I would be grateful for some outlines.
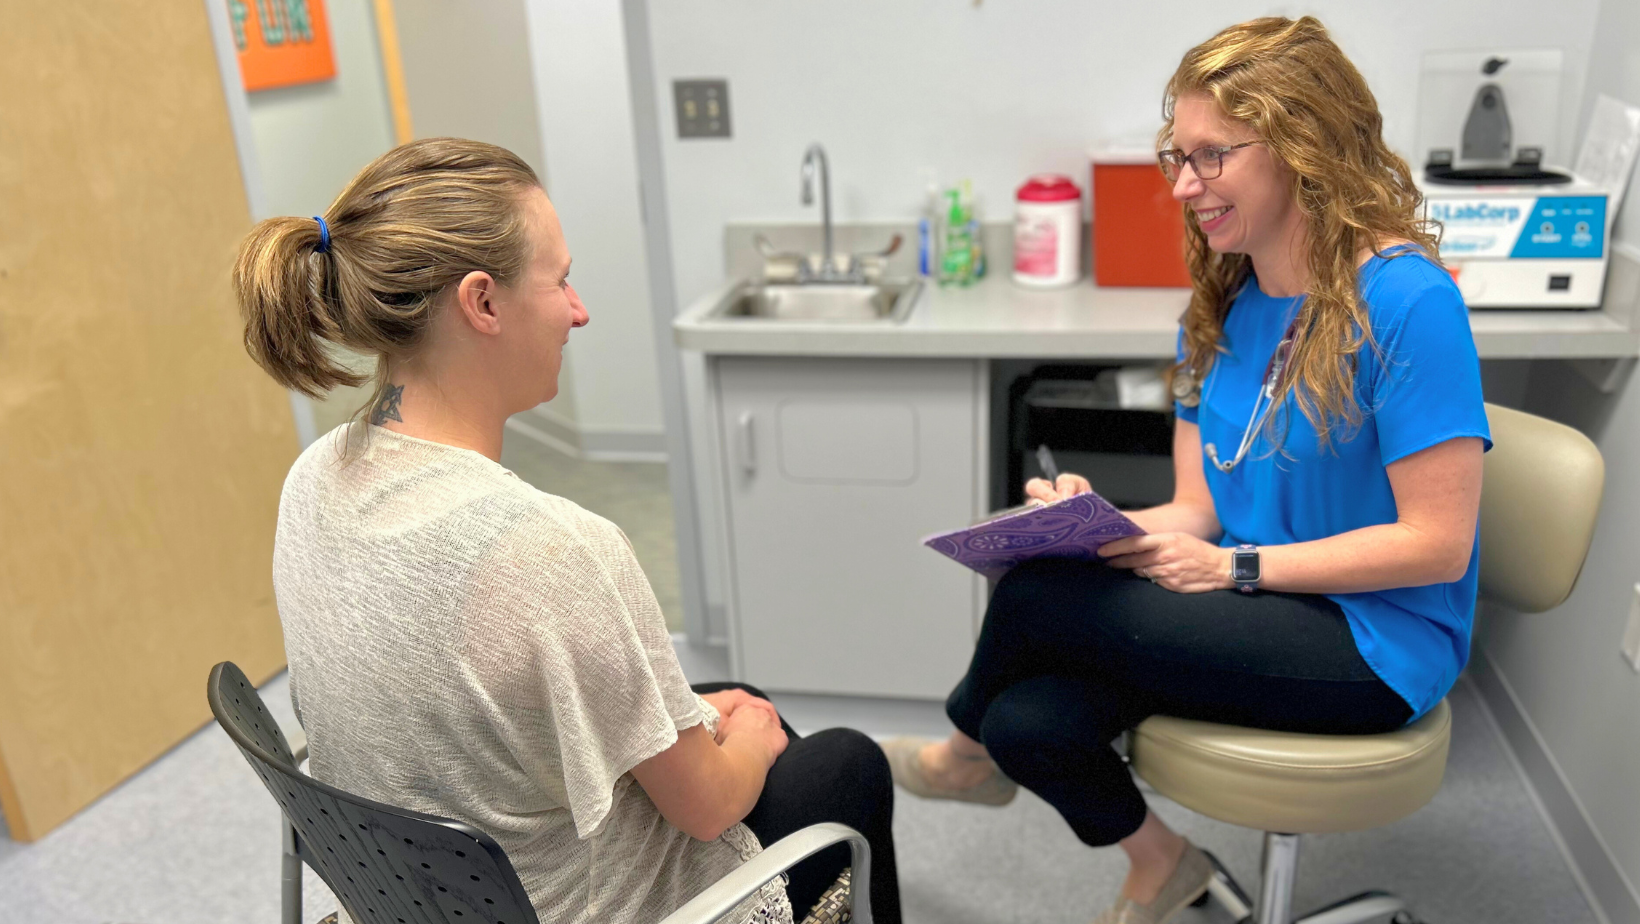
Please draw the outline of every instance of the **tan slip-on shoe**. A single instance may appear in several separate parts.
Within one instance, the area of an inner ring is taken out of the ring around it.
[[[895,783],[914,795],[927,799],[946,799],[1000,807],[1011,802],[1017,794],[1019,785],[1008,779],[993,763],[994,772],[981,783],[963,790],[950,790],[936,787],[926,776],[920,763],[920,752],[927,745],[937,743],[931,739],[907,737],[901,737],[882,742],[881,746],[887,757]]]
[[[1175,870],[1160,890],[1156,899],[1149,904],[1142,904],[1123,897],[1094,920],[1094,924],[1167,924],[1185,908],[1202,896],[1213,873],[1213,866],[1204,853],[1188,842]]]

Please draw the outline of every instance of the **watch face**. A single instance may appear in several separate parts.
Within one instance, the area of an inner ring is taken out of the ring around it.
[[[1232,580],[1240,582],[1257,582],[1260,578],[1260,558],[1257,551],[1235,551],[1232,557]]]

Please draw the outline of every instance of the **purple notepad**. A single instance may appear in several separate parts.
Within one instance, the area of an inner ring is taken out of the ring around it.
[[[1146,532],[1096,493],[1089,492],[1049,504],[994,518],[973,526],[927,537],[923,544],[988,577],[999,578],[1021,562],[1042,556],[1097,560],[1096,550],[1111,541]]]

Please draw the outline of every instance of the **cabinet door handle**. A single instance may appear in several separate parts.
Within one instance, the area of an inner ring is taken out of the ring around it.
[[[750,412],[743,412],[738,419],[737,455],[740,466],[745,475],[750,477],[756,474],[756,461],[754,435],[754,415]]]

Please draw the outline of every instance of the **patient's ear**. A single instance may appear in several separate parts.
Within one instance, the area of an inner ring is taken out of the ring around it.
[[[498,307],[495,303],[498,294],[499,284],[489,273],[481,271],[467,273],[457,285],[455,294],[456,308],[467,325],[482,334],[493,335],[500,333],[501,326]]]

